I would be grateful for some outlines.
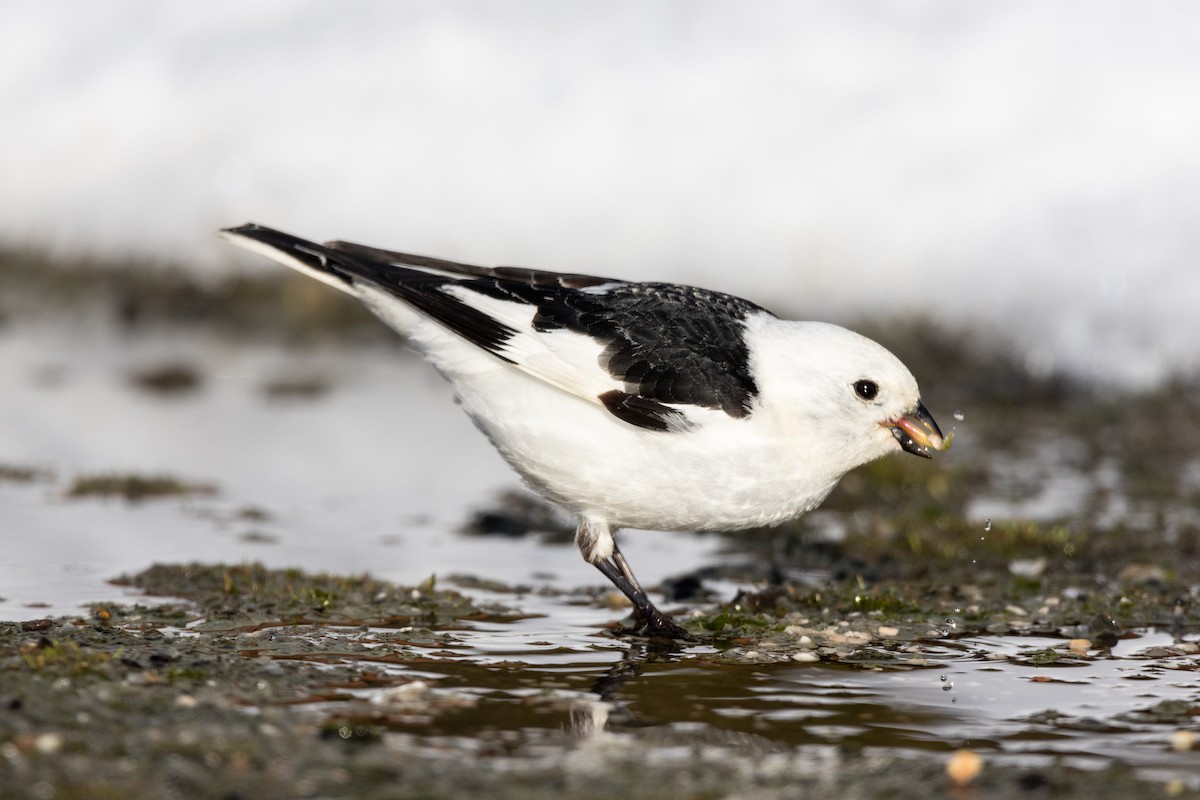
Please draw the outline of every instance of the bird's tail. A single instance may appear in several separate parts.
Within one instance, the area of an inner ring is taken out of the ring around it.
[[[340,240],[319,244],[254,223],[222,230],[220,234],[234,244],[263,255],[346,292],[353,293],[353,279],[358,278],[377,283],[389,284],[435,277],[458,279],[493,279],[533,286],[555,286],[577,289],[619,282],[614,279],[595,276],[553,272],[511,266],[485,267],[426,256],[377,248]]]
[[[351,294],[355,293],[350,277],[354,270],[345,268],[355,266],[354,257],[322,245],[267,227],[252,223],[248,223],[240,226],[221,230],[220,235],[232,243],[247,250],[258,253],[340,290]]]

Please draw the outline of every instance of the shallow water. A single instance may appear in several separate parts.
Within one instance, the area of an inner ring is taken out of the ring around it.
[[[575,627],[562,627],[563,609],[554,609],[558,624],[537,617],[502,627],[480,626],[467,639],[470,647],[420,665],[420,677],[440,692],[476,695],[470,712],[390,725],[417,748],[467,747],[491,752],[500,733],[520,733],[522,753],[538,754],[537,745],[560,743],[563,728],[590,736],[589,722],[600,712],[605,730],[662,747],[706,745],[745,755],[813,750],[835,745],[866,751],[879,747],[893,753],[943,753],[965,747],[987,753],[992,761],[1022,764],[1063,763],[1090,770],[1114,762],[1135,765],[1159,779],[1185,777],[1193,787],[1200,779],[1200,767],[1193,753],[1172,751],[1169,727],[1137,717],[1161,701],[1195,702],[1200,695],[1195,656],[1152,660],[1144,651],[1174,642],[1170,635],[1150,631],[1122,643],[1087,664],[1073,667],[1036,667],[1018,661],[1024,652],[1063,645],[1061,640],[1038,637],[984,637],[947,641],[925,653],[931,664],[920,669],[871,671],[829,664],[751,666],[697,662],[693,657],[710,649],[702,645],[667,657],[589,634],[584,613]],[[569,704],[528,703],[530,693],[559,692]]]
[[[456,407],[447,385],[414,355],[397,349],[315,353],[200,339],[176,333],[124,339],[108,331],[34,327],[0,336],[0,418],[16,421],[0,431],[0,464],[34,467],[49,474],[49,480],[26,483],[0,481],[0,530],[11,532],[0,560],[0,618],[13,619],[79,611],[79,603],[112,598],[107,579],[155,561],[262,561],[269,564],[355,573],[369,569],[377,578],[417,584],[432,574],[468,573],[511,583],[530,582],[562,587],[597,581],[572,547],[542,547],[535,538],[480,538],[457,534],[477,510],[490,507],[501,492],[518,488],[520,483]],[[112,472],[160,474],[217,486],[217,496],[129,503],[109,498],[66,500],[66,489],[75,475]],[[650,582],[696,567],[717,546],[689,534],[628,535],[627,550]],[[188,363],[203,376],[199,388],[178,397],[136,389],[128,378],[138,370],[166,363]],[[316,400],[267,398],[262,386],[280,377],[329,378],[334,388]],[[243,519],[245,508],[265,512],[265,519]]]
[[[568,590],[604,583],[569,544],[547,544],[539,537],[470,536],[461,531],[476,511],[490,507],[518,481],[454,406],[448,387],[415,356],[395,348],[299,347],[239,343],[177,331],[128,338],[104,326],[31,324],[5,329],[0,347],[0,465],[32,467],[42,473],[33,481],[0,480],[0,620],[79,614],[87,602],[133,602],[135,594],[106,581],[157,562],[242,562],[371,575],[406,585],[461,574],[535,589],[518,594],[466,589],[471,596],[520,608],[522,619],[456,624],[458,642],[414,661],[380,668],[426,681],[437,694],[470,696],[472,703],[431,716],[388,716],[388,727],[403,747],[424,751],[553,756],[574,736],[632,738],[663,758],[681,748],[712,747],[733,757],[788,753],[820,760],[832,745],[914,756],[971,747],[993,760],[1043,765],[1054,759],[1090,770],[1114,762],[1132,765],[1150,778],[1200,785],[1200,764],[1193,753],[1171,749],[1178,720],[1158,720],[1146,711],[1163,702],[1200,703],[1199,656],[1146,654],[1179,642],[1171,634],[1144,628],[1070,666],[1035,666],[1027,653],[1066,646],[1064,639],[1030,635],[935,637],[923,642],[924,667],[880,670],[827,663],[744,664],[715,661],[716,644],[663,652],[611,636],[603,627],[621,615]],[[1085,498],[1104,478],[1074,467],[1069,450],[1055,449],[1036,463],[1048,475],[1036,493],[1002,492],[974,499],[970,515],[994,517],[1059,513]],[[715,536],[633,532],[622,546],[647,585],[729,559]],[[114,471],[169,475],[217,486],[217,494],[133,503],[118,499],[68,499],[67,488],[78,475]],[[198,388],[169,395],[136,387],[129,376],[164,363],[186,364],[200,377]],[[282,378],[318,378],[331,388],[315,397],[269,397],[263,387]],[[726,599],[745,584],[718,580],[707,584]],[[365,698],[386,691],[358,689]]]

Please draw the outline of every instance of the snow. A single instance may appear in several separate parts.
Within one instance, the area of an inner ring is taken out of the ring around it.
[[[1154,383],[1171,370],[1197,368],[1200,230],[1200,47],[1200,5],[1178,0],[1152,4],[1097,2],[704,2],[699,0],[307,2],[0,1],[0,242],[171,259],[211,272],[266,268],[231,252],[211,231],[252,220],[318,239],[341,238],[482,263],[512,263],[641,279],[679,280],[736,292],[788,314],[827,319],[917,312],[1001,330],[1025,347],[1033,364],[1138,384]]]

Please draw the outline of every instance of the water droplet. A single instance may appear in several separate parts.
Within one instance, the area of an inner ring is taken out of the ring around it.
[[[985,522],[984,529],[985,532],[990,532],[992,526],[992,522],[991,518],[987,518]]]
[[[962,421],[966,418],[962,411],[955,411],[953,414],[953,418],[957,421]]]
[[[942,686],[942,691],[947,692],[952,691],[955,685],[951,682],[949,682]]]
[[[944,674],[942,674],[939,678],[941,682],[947,682],[948,680],[948,675]]]

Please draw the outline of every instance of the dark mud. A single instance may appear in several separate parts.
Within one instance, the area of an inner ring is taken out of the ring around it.
[[[316,335],[335,335],[353,340],[396,343],[396,337],[383,327],[360,304],[302,278],[267,269],[240,272],[221,280],[202,280],[180,264],[170,264],[76,258],[65,259],[43,250],[0,247],[0,286],[6,287],[0,302],[0,326],[14,320],[60,314],[72,323],[84,319],[105,321],[129,332],[165,327],[193,327],[223,334],[306,340]],[[150,387],[159,382],[150,371]],[[182,365],[185,371],[194,371],[192,365]]]
[[[649,652],[598,679],[585,668],[552,679],[516,664],[453,662],[462,620],[503,619],[513,609],[478,606],[455,592],[387,585],[364,577],[319,575],[249,566],[159,566],[122,580],[151,592],[172,591],[186,601],[131,606],[97,605],[85,617],[0,624],[0,782],[5,797],[501,797],[805,797],[854,798],[911,797],[916,785],[924,797],[1197,796],[1181,783],[1151,784],[1127,767],[1082,768],[1061,762],[1015,766],[982,762],[978,775],[957,770],[962,754],[920,758],[849,746],[792,747],[752,732],[698,739],[649,719],[665,698],[646,700],[639,689],[628,698],[643,709],[640,723],[607,702],[640,672],[668,675],[679,654]],[[1168,725],[1192,722],[1194,705],[1149,708],[1145,722]],[[812,651],[824,659],[842,645],[821,636]],[[859,668],[874,668],[856,643],[858,658],[841,660]],[[474,741],[453,744],[468,729]],[[439,679],[419,675],[424,663]],[[778,652],[762,639],[755,646]]]

